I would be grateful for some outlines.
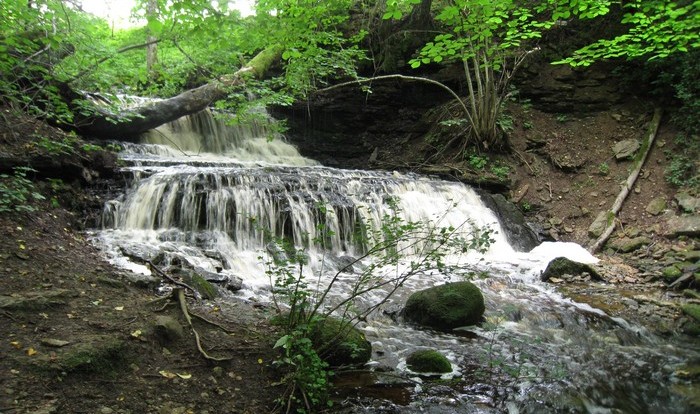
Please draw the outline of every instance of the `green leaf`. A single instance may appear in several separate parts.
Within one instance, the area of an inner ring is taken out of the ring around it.
[[[276,341],[275,345],[272,347],[275,349],[281,347],[288,348],[289,344],[290,344],[291,336],[289,335],[284,335]]]
[[[147,23],[147,27],[150,32],[155,35],[157,35],[161,33],[163,26],[163,24],[158,20],[154,18],[149,18]]]

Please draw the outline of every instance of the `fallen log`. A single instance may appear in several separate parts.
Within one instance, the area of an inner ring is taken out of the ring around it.
[[[215,101],[225,98],[232,88],[244,86],[248,76],[262,78],[270,67],[281,57],[282,49],[281,45],[273,45],[260,52],[244,66],[234,73],[223,76],[199,87],[184,92],[174,97],[157,101],[116,114],[97,107],[92,108],[94,112],[88,116],[76,120],[75,130],[82,135],[94,137],[100,139],[109,139],[132,140],[142,133],[184,116],[198,112],[206,108]]]
[[[657,108],[650,124],[646,139],[642,145],[641,152],[635,159],[632,171],[625,182],[610,210],[607,211],[606,216],[607,225],[601,235],[592,243],[588,247],[589,252],[593,254],[599,250],[608,239],[614,230],[615,226],[615,219],[630,191],[633,187],[651,149],[661,121],[663,111],[659,108]]]

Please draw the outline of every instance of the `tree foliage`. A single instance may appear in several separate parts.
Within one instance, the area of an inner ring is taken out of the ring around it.
[[[632,0],[621,5],[611,1],[585,0],[548,0],[540,2],[526,2],[511,0],[389,0],[375,4],[350,0],[260,0],[256,2],[257,15],[244,18],[225,1],[195,0],[139,0],[132,14],[142,26],[124,30],[114,30],[104,21],[81,11],[77,1],[38,0],[29,2],[10,0],[0,3],[0,25],[3,35],[0,45],[0,88],[3,103],[30,113],[67,123],[74,122],[73,112],[90,106],[67,102],[61,87],[106,93],[127,93],[167,97],[236,71],[243,63],[271,44],[279,44],[283,49],[281,65],[271,79],[247,85],[263,103],[287,104],[340,80],[358,79],[357,69],[368,56],[359,44],[367,33],[350,22],[351,10],[384,8],[379,15],[387,19],[400,19],[416,10],[426,11],[431,3],[434,18],[441,32],[417,51],[408,64],[415,69],[430,64],[462,64],[468,93],[465,102],[467,128],[463,145],[476,144],[483,148],[506,147],[505,135],[498,122],[503,104],[509,93],[509,84],[518,66],[529,53],[536,50],[537,42],[544,32],[573,19],[590,19],[608,15],[621,7],[622,24],[628,30],[615,38],[599,40],[556,62],[584,66],[601,59],[625,57],[659,59],[698,48],[699,1]],[[246,93],[233,90],[222,107],[245,107],[250,100]],[[158,59],[148,71],[146,45],[158,45]]]
[[[540,2],[527,2],[512,0],[454,0],[445,2],[437,2],[435,19],[441,24],[442,32],[426,43],[409,63],[413,69],[429,64],[459,63],[463,64],[468,96],[467,127],[461,153],[470,143],[485,148],[501,148],[507,146],[504,132],[498,128],[504,100],[508,97],[510,81],[521,63],[530,52],[537,50],[537,40],[548,30],[571,19],[592,19],[609,14],[616,3],[596,0],[551,0]],[[664,58],[675,52],[685,52],[700,45],[700,1],[674,3],[660,0],[645,1],[637,0],[623,4],[625,11],[621,23],[629,28],[628,32],[609,40],[602,39],[576,51],[573,55],[554,63],[565,63],[574,66],[587,66],[596,61],[609,58],[626,57]],[[398,19],[403,17],[409,7],[418,4],[420,0],[389,0],[383,18]]]
[[[635,0],[621,4],[624,12],[621,22],[628,30],[624,33],[611,39],[601,39],[576,51],[573,55],[557,62],[569,64],[573,66],[587,66],[599,60],[613,58],[643,58],[651,60],[662,59],[679,52],[687,52],[700,46],[700,2],[691,0],[674,2],[662,0]],[[606,8],[600,11],[606,11],[612,2],[598,2]]]

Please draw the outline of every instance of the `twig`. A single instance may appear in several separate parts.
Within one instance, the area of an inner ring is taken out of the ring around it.
[[[515,150],[513,151],[528,168],[533,175],[537,175],[536,174],[534,170],[531,166],[525,159],[524,157],[519,151]]]

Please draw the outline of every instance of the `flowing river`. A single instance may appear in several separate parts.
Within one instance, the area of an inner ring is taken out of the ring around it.
[[[137,250],[142,257],[170,266],[177,263],[223,279],[238,280],[242,288],[232,295],[262,302],[272,301],[268,262],[282,251],[270,240],[284,238],[303,250],[308,263],[303,269],[312,292],[321,291],[336,277],[326,299],[329,306],[342,300],[356,288],[358,275],[370,267],[378,277],[392,278],[409,273],[412,263],[435,246],[419,237],[400,242],[395,248],[403,254],[398,262],[376,264],[371,256],[363,258],[372,242],[386,232],[387,221],[416,224],[415,233],[438,235],[441,228],[455,236],[468,239],[480,229],[490,228],[492,241],[486,252],[444,252],[445,267],[428,267],[407,278],[400,290],[358,325],[372,344],[374,353],[367,373],[340,377],[339,383],[361,384],[393,402],[370,404],[357,412],[497,413],[693,413],[688,393],[699,392],[676,375],[688,364],[700,361],[700,351],[693,343],[656,337],[643,327],[609,316],[603,311],[567,298],[538,277],[551,259],[562,256],[590,264],[597,261],[582,248],[572,243],[544,243],[529,252],[520,252],[511,246],[495,215],[472,189],[462,184],[408,174],[331,169],[303,157],[280,137],[270,140],[270,132],[263,126],[228,126],[205,112],[178,120],[144,136],[141,144],[123,144],[124,173],[129,182],[125,194],[105,204],[103,226],[93,238],[115,264],[139,273],[150,274],[147,267],[128,258]],[[406,325],[395,315],[412,291],[466,278],[480,286],[486,301],[486,322],[479,327],[468,327],[452,335],[417,329]],[[417,378],[406,369],[405,359],[413,350],[435,348],[449,358],[454,370],[437,381]],[[381,301],[389,287],[368,291],[352,303],[359,313]]]

